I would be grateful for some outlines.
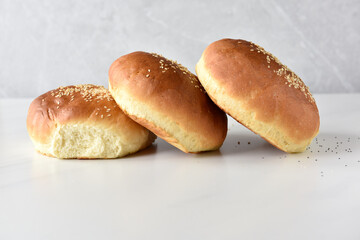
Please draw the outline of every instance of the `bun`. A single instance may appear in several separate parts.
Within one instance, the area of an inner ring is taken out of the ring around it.
[[[112,95],[122,110],[128,114],[131,118],[171,144],[183,151],[193,153],[218,149],[222,144],[226,136],[227,130],[227,119],[226,114],[217,107],[209,98],[195,75],[190,72],[183,66],[173,61],[167,59],[157,54],[142,52],[135,52],[118,58],[111,66],[109,72],[109,89]]]
[[[223,110],[245,126],[262,137],[275,146],[286,152],[303,152],[318,132],[320,123],[318,110],[314,99],[306,86],[300,78],[271,54],[255,44],[244,40],[222,39],[211,44],[206,48],[196,66],[196,71],[200,81],[213,101]]]
[[[115,158],[124,156],[128,154],[133,153],[150,145],[156,137],[146,129],[130,119],[123,113],[109,93],[104,87],[87,84],[74,86],[61,87],[46,93],[36,98],[30,105],[27,118],[27,127],[30,137],[34,144],[36,149],[42,154],[59,158],[79,158],[83,159],[104,158]]]

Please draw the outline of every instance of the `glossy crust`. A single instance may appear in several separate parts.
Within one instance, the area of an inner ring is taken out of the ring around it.
[[[118,58],[111,66],[109,72],[109,90],[121,108],[125,112],[134,120],[146,127],[157,135],[185,152],[198,152],[218,149],[222,144],[226,136],[227,130],[227,119],[226,114],[217,107],[208,97],[195,75],[190,72],[183,66],[173,61],[167,59],[157,54],[142,52],[135,52]]]
[[[199,79],[209,95],[219,107],[248,128],[261,136],[280,149],[287,152],[299,152],[304,151],[311,141],[318,134],[320,120],[318,110],[314,99],[306,86],[299,77],[284,65],[274,56],[255,44],[244,40],[222,39],[211,44],[206,48],[197,64],[196,69]]]
[[[154,141],[155,136],[146,129],[127,117],[117,105],[107,89],[101,86],[88,84],[73,86],[61,87],[48,92],[34,99],[30,105],[27,118],[27,130],[38,151],[45,155],[59,157],[54,153],[53,148],[58,146],[53,145],[55,135],[58,130],[65,126],[82,126],[97,129],[112,134],[122,141],[123,147],[130,146],[129,152],[121,152],[115,157],[120,157],[148,146]],[[98,155],[92,156],[74,156],[69,158],[80,158],[84,159],[95,158],[113,158],[114,156]],[[81,139],[82,135],[77,137]]]

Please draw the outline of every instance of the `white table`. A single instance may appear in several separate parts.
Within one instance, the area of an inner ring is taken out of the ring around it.
[[[43,156],[35,152],[27,134],[25,120],[30,99],[0,99],[0,146],[1,150],[0,169],[0,239],[62,239],[252,239],[360,239],[360,94],[345,95],[315,95],[321,115],[320,133],[307,152],[299,154],[284,154],[229,118],[229,130],[227,139],[220,151],[201,154],[185,154],[163,141],[158,139],[153,146],[139,153],[122,159],[110,160],[61,160]]]

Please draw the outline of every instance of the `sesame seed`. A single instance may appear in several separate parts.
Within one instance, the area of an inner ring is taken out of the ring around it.
[[[266,57],[267,63],[269,63],[270,65],[271,59],[270,61],[270,56],[268,54]]]

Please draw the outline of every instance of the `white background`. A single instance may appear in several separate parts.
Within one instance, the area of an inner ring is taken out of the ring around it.
[[[35,97],[58,86],[85,83],[93,83],[107,86],[107,75],[110,64],[121,55],[134,51],[141,50],[160,53],[169,58],[177,60],[192,71],[202,52],[208,44],[216,40],[227,37],[251,40],[271,52],[298,74],[310,88],[313,93],[333,92],[360,92],[360,47],[360,18],[359,14],[360,0],[339,1],[315,1],[311,0],[299,1],[273,0],[240,1],[236,0],[222,1],[147,1],[143,0],[125,1],[106,1],[100,0],[76,1],[0,0],[0,98],[13,97]]]

